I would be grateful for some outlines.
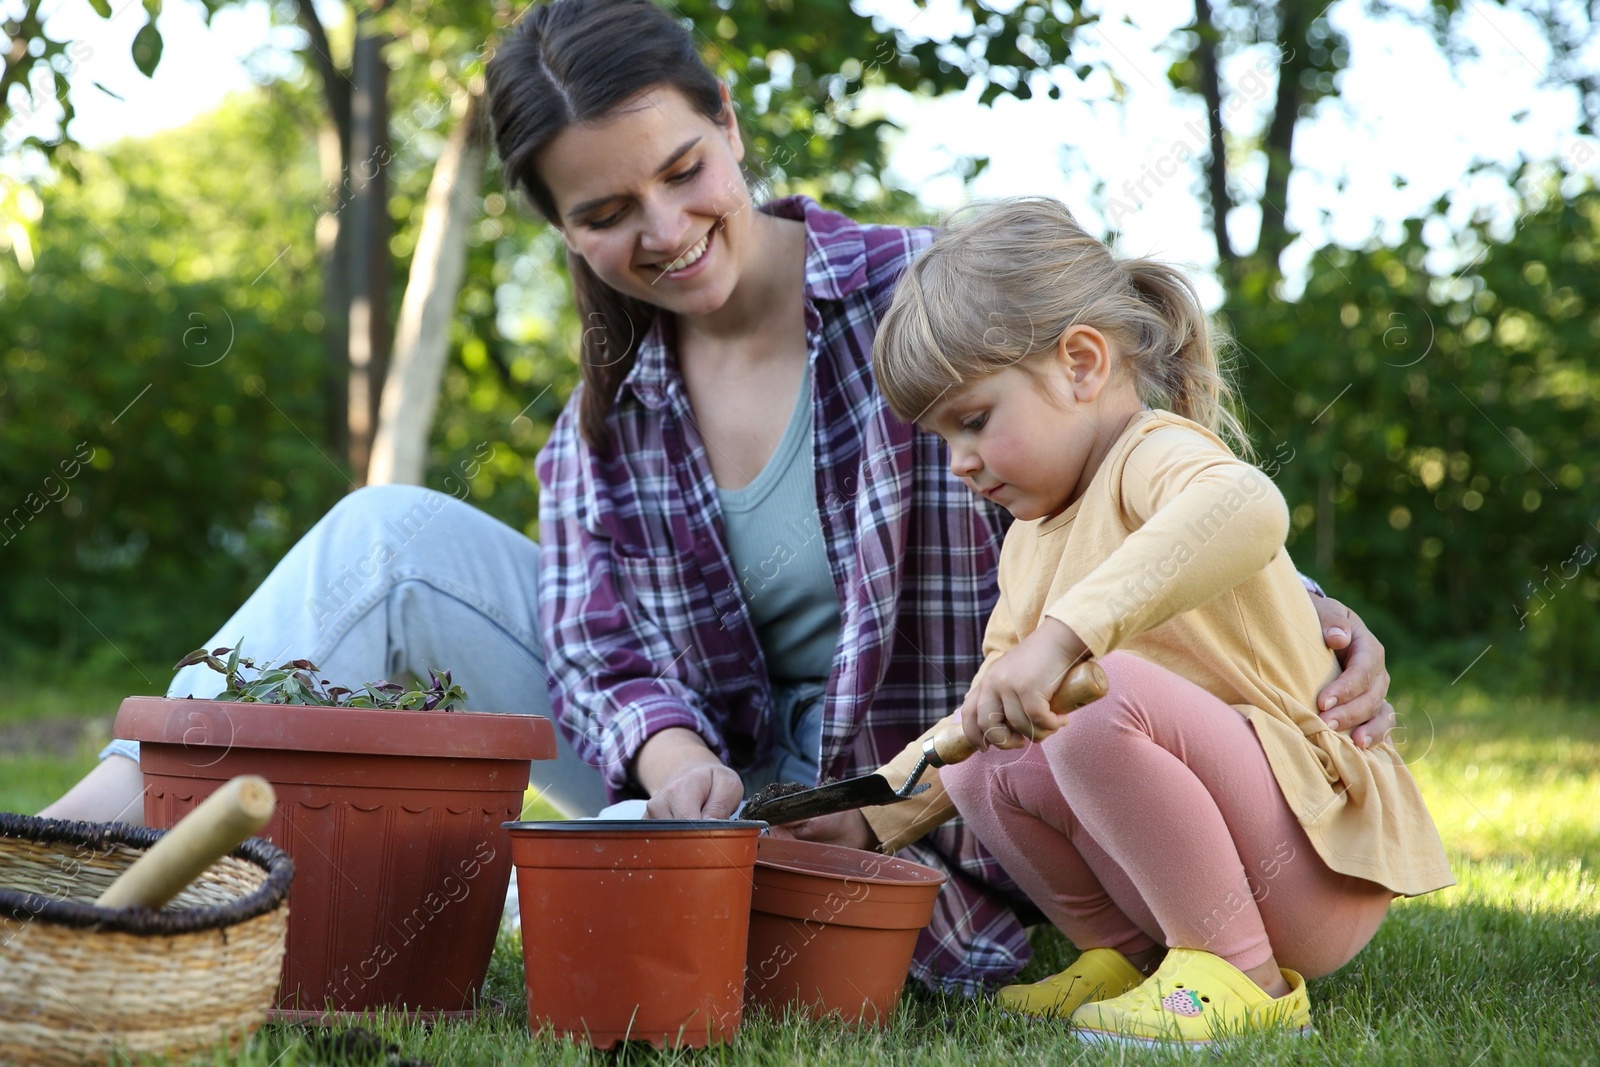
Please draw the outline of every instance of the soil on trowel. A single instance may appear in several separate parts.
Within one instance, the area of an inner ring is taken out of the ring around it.
[[[805,791],[812,787],[794,782],[775,782],[762,788],[749,798],[746,804],[746,809],[753,809],[777,799]]]

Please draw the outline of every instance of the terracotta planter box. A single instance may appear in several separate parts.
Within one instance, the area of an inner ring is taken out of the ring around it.
[[[288,948],[274,1018],[298,1021],[383,1007],[436,1015],[471,1013],[485,977],[504,903],[511,867],[510,837],[501,823],[519,816],[531,760],[555,758],[553,725],[541,717],[463,712],[414,712],[133,697],[121,703],[114,736],[140,741],[147,825],[166,829],[233,776],[252,772],[269,779],[277,793],[278,812],[263,834],[290,855],[296,868],[289,900]]]
[[[745,979],[747,1003],[760,1005],[778,1015],[791,1008],[814,1018],[833,1016],[858,1025],[885,1024],[899,1002],[919,933],[930,922],[936,898],[947,877],[943,872],[924,865],[876,853],[806,841],[761,838],[756,863]]]
[[[517,871],[530,1030],[544,1029],[603,1049],[628,1041],[646,1041],[657,1047],[702,1047],[730,1042],[742,1020],[744,964],[757,836],[765,824],[745,821],[658,821],[582,820],[513,824],[512,853]]]

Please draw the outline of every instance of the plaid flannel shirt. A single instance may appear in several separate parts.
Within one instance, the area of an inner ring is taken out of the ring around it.
[[[539,455],[541,556],[538,599],[554,714],[581,756],[601,768],[613,798],[639,793],[628,772],[644,740],[669,726],[691,728],[736,771],[761,763],[770,753],[772,702],[763,654],[725,545],[718,493],[672,349],[671,317],[661,315],[642,342],[608,422],[616,443],[610,458],[596,457],[579,438],[575,393]],[[825,695],[821,761],[824,776],[845,777],[875,770],[959,704],[982,659],[983,628],[997,597],[997,565],[1008,513],[974,495],[949,472],[943,442],[895,418],[875,388],[871,364],[872,338],[901,270],[932,240],[933,230],[861,225],[801,196],[765,204],[761,210],[806,224],[805,328],[813,381],[815,478],[818,516],[839,598],[842,634]],[[972,993],[1012,976],[1028,958],[1028,944],[1013,906],[1022,896],[961,821],[951,820],[899,853],[950,872],[932,922],[919,939],[913,973],[928,985]]]

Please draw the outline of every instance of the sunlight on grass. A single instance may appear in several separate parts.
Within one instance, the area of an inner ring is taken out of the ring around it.
[[[1469,903],[1528,912],[1600,916],[1600,881],[1594,868],[1576,859],[1558,861],[1542,858],[1528,861],[1500,860],[1481,861],[1452,857],[1459,885],[1439,894],[1439,903],[1446,907]]]
[[[1446,846],[1455,854],[1477,859],[1504,858],[1522,862],[1580,860],[1592,871],[1600,860],[1600,716],[1594,708],[1575,707],[1562,701],[1521,696],[1510,700],[1461,686],[1419,686],[1394,700],[1405,737],[1399,748],[1422,789]]]

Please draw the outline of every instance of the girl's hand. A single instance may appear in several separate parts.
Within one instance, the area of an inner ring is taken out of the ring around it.
[[[1086,647],[1069,626],[1046,616],[1033,633],[1002,655],[968,692],[960,709],[963,733],[979,752],[992,746],[1007,749],[1042,739],[1060,727],[1060,717],[1051,709],[1050,701],[1069,668],[1088,653]]]
[[[1312,600],[1317,610],[1325,642],[1334,651],[1343,671],[1318,694],[1318,713],[1332,729],[1349,731],[1357,747],[1367,748],[1384,740],[1395,724],[1395,714],[1386,697],[1390,682],[1383,646],[1356,614],[1343,604],[1330,598],[1313,595]]]

